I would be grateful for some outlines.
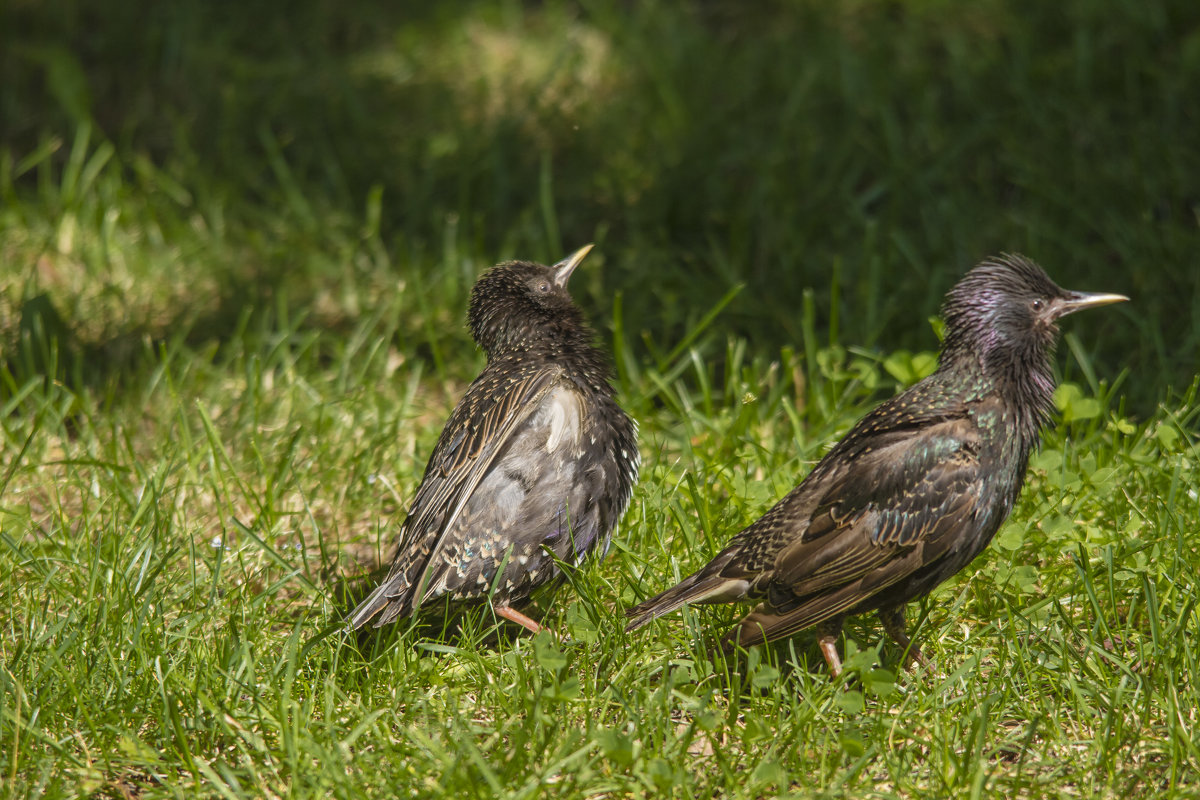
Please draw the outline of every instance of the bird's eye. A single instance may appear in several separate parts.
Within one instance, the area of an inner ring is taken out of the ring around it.
[[[1039,312],[1043,310],[1045,306],[1045,302],[1041,298],[1035,299],[1031,302],[1031,309],[1036,312]]]
[[[551,291],[551,287],[549,282],[543,281],[536,284],[536,291],[541,294],[547,294]]]

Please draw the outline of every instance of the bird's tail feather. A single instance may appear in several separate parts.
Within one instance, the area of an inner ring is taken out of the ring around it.
[[[685,605],[728,601],[743,598],[749,586],[745,579],[732,579],[706,571],[693,574],[673,587],[625,611],[630,620],[626,628],[627,632],[641,627],[658,617],[671,612]]]
[[[370,594],[351,614],[348,621],[349,626],[356,631],[374,620],[374,627],[382,627],[403,614],[403,604],[400,595],[405,593],[400,591],[399,580],[394,578],[385,581]],[[375,620],[378,615],[386,610],[382,618]],[[403,575],[396,577],[403,579]]]

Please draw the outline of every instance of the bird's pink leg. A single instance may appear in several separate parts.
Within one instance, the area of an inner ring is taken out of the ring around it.
[[[817,629],[818,644],[832,676],[837,677],[842,673],[842,665],[836,644],[837,640],[840,635],[842,626],[842,618],[838,617],[818,624]]]
[[[501,605],[493,607],[496,615],[522,626],[535,634],[543,630],[543,627],[529,617],[508,606]]]

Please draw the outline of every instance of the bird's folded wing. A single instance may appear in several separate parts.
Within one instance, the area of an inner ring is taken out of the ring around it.
[[[801,599],[861,580],[862,592],[873,594],[943,555],[952,538],[945,536],[969,523],[979,505],[982,481],[976,432],[964,419],[951,419],[893,437],[878,437],[869,451],[848,462],[841,475],[829,475],[803,536],[779,552],[770,584],[775,590],[785,589]],[[920,550],[918,558],[905,557]]]
[[[843,475],[822,475],[820,496],[804,534],[777,554],[774,570],[761,578],[767,601],[745,618],[725,639],[748,647],[766,640],[782,638],[852,611],[863,602],[946,557],[958,538],[949,534],[970,523],[979,504],[981,478],[976,436],[962,423],[937,423],[915,434],[910,428],[903,436],[874,436],[870,448],[851,460]]]
[[[436,445],[403,526],[397,553],[388,577],[363,606],[382,599],[403,601],[403,595],[413,592],[413,607],[419,605],[418,598],[428,580],[429,568],[445,537],[498,454],[503,451],[510,437],[539,406],[542,399],[562,377],[562,367],[542,364],[527,364],[518,369],[486,369],[472,384],[448,420]]]

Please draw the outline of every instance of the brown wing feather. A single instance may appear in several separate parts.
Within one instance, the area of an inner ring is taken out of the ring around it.
[[[870,427],[871,415],[835,449],[839,459],[825,458],[804,481],[758,520],[737,535],[709,564],[672,588],[628,610],[630,630],[690,602],[720,602],[757,596],[766,600],[730,636],[744,643],[788,635],[868,603],[873,595],[908,578],[931,561],[945,557],[950,538],[944,535],[964,524],[975,514],[980,486],[977,433],[960,406],[947,413],[922,419],[890,432]],[[869,447],[855,433],[861,429],[871,434]]]
[[[374,625],[382,626],[411,611],[417,588],[427,583],[429,567],[442,544],[445,535],[513,431],[538,408],[540,401],[563,375],[561,367],[517,362],[501,367],[504,362],[491,363],[472,384],[453,411],[439,438],[400,533],[397,551],[387,578],[351,615],[351,626],[357,629],[384,611]]]
[[[944,452],[930,462],[922,458],[910,459],[904,480],[880,482],[885,491],[862,495],[870,500],[846,514],[848,502],[832,500],[845,495],[845,487],[832,486],[826,496],[831,500],[822,504],[822,534],[817,538],[806,536],[779,552],[774,572],[766,582],[766,600],[740,623],[726,638],[745,646],[784,637],[843,614],[871,610],[873,598],[919,573],[923,569],[946,558],[955,539],[951,534],[971,523],[979,504],[981,479],[978,460],[968,439],[961,439],[949,455]],[[823,529],[830,520],[837,520],[831,531]],[[861,479],[863,466],[860,462],[855,474]]]

